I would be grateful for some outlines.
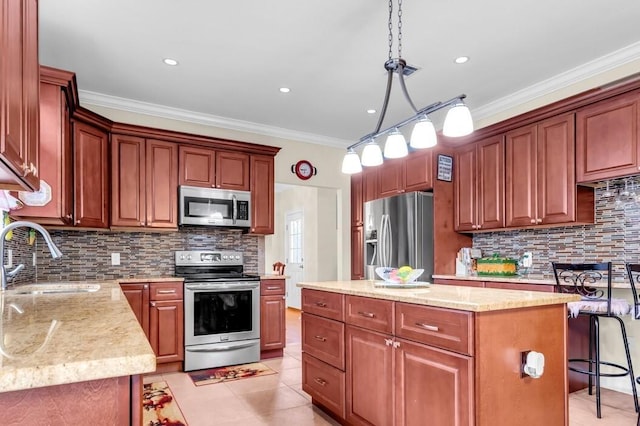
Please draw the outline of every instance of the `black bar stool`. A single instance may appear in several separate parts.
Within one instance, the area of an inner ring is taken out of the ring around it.
[[[590,321],[589,334],[589,354],[587,359],[569,359],[569,370],[588,375],[589,394],[592,394],[593,380],[595,377],[597,418],[601,418],[601,400],[600,377],[620,377],[629,376],[632,388],[636,413],[640,411],[625,325],[620,316],[628,314],[631,310],[631,305],[625,299],[612,299],[611,282],[612,266],[611,262],[576,264],[552,262],[555,277],[559,292],[580,294],[582,301],[567,303],[570,316],[575,318],[579,315],[588,315]],[[627,362],[627,366],[601,360],[600,355],[600,318],[608,318],[615,319],[620,327]],[[606,365],[611,372],[601,372],[601,366]],[[606,284],[606,289],[595,287],[598,283]],[[635,286],[632,281],[632,286],[635,296]],[[587,368],[580,367],[587,363]]]

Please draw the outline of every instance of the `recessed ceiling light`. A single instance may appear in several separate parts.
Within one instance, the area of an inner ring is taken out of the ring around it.
[[[457,57],[454,61],[455,63],[460,64],[466,63],[469,59],[469,57],[465,56],[459,56],[461,57]]]
[[[279,88],[280,92],[284,93],[288,93],[290,92],[290,88],[284,87]]]
[[[178,65],[178,61],[174,59],[170,58],[166,58],[162,61],[167,65],[174,66]]]
[[[374,109],[368,109],[366,112],[369,114],[375,114],[377,111]]]

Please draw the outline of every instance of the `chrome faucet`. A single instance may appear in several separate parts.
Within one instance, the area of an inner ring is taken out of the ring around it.
[[[42,235],[49,248],[52,258],[58,258],[62,256],[62,253],[53,242],[49,233],[39,224],[27,221],[17,221],[11,223],[4,227],[0,233],[0,276],[1,290],[4,291],[7,287],[7,279],[10,274],[12,278],[21,269],[19,265],[15,270],[8,273],[7,272],[4,265],[4,255],[5,235],[11,230],[20,227],[26,227],[35,229]]]

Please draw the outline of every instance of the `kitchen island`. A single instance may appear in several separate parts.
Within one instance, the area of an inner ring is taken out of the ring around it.
[[[345,424],[404,425],[420,424],[445,425],[568,425],[567,333],[566,302],[580,299],[575,295],[429,284],[414,288],[383,288],[378,281],[334,281],[330,282],[302,282],[302,309],[303,389],[311,395],[314,403]],[[538,379],[524,373],[523,363],[530,351],[542,353],[545,358],[544,371]]]
[[[140,422],[141,402],[141,374],[155,371],[156,358],[117,281],[84,283],[37,284],[11,287],[0,295],[2,314],[0,325],[0,409],[3,414],[3,424],[127,424]]]

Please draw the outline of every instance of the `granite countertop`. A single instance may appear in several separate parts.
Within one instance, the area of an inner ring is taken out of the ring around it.
[[[490,311],[521,308],[565,303],[580,300],[578,295],[515,290],[507,290],[423,283],[427,287],[421,288],[393,288],[375,287],[375,283],[382,284],[382,281],[357,280],[353,281],[301,282],[296,285],[303,288],[382,299],[476,312]]]
[[[0,295],[0,386],[2,392],[153,372],[156,368],[156,358],[117,281],[85,282],[75,282],[71,284],[89,286],[99,284],[99,290],[91,292],[48,294],[21,294],[21,288],[38,286],[43,283],[12,286]],[[157,281],[148,277],[145,281]],[[70,285],[61,282],[59,286]]]
[[[118,279],[117,282],[120,283],[128,283],[151,282],[183,282],[185,278],[177,277],[170,276],[168,277],[133,277]]]
[[[432,279],[444,279],[467,280],[474,281],[497,282],[519,283],[526,284],[555,285],[556,282],[554,277],[548,277],[540,275],[516,276],[510,277],[471,276],[444,275],[433,275]],[[617,279],[614,277],[612,280],[612,288],[617,289],[630,289],[631,287],[628,281]],[[602,282],[598,282],[589,286],[596,288],[607,288],[606,280]]]

